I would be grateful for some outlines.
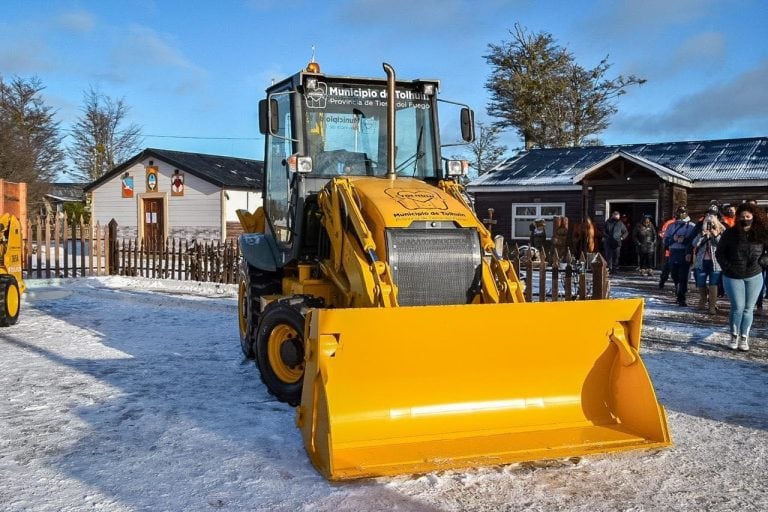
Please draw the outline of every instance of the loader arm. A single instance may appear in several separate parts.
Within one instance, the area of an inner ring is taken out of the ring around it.
[[[525,302],[522,285],[510,261],[502,259],[496,253],[495,243],[490,233],[476,216],[473,209],[466,200],[463,188],[459,183],[451,180],[441,180],[437,186],[460,202],[468,212],[472,212],[475,219],[482,246],[486,254],[482,272],[483,283],[481,296],[484,303],[498,303]]]
[[[384,261],[379,260],[376,251],[376,245],[358,205],[352,185],[348,179],[342,177],[331,180],[318,196],[318,203],[323,213],[322,222],[331,241],[331,258],[330,265],[323,265],[332,280],[347,298],[347,304],[359,303],[358,298],[364,295],[369,306],[388,307],[397,306],[397,289],[393,282],[389,265]],[[352,229],[344,227],[347,222]]]

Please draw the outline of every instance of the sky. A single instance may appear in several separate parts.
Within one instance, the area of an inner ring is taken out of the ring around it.
[[[619,112],[599,137],[605,145],[768,136],[768,3],[763,0],[580,0],[560,1],[508,0],[344,0],[323,2],[267,0],[184,1],[180,0],[2,0],[0,23],[0,77],[38,77],[45,87],[43,95],[66,134],[81,113],[84,92],[91,87],[112,98],[122,98],[130,108],[127,121],[139,124],[145,137],[142,146],[259,159],[263,156],[263,137],[258,133],[257,104],[270,84],[301,70],[311,58],[313,45],[322,70],[328,74],[383,77],[382,62],[391,63],[400,79],[433,78],[441,80],[440,97],[470,104],[480,122],[493,123],[486,110],[490,96],[485,86],[492,70],[485,59],[489,45],[509,41],[516,22],[532,33],[549,32],[584,68],[591,68],[607,57],[612,66],[606,76],[635,75],[648,80],[643,86],[630,88],[617,102]],[[511,129],[499,139],[512,155],[523,143]]]

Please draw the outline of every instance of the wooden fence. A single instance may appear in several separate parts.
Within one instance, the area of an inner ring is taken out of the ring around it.
[[[516,246],[504,248],[505,257],[510,259],[519,277],[525,286],[524,294],[527,302],[537,301],[542,302],[547,301],[601,299],[607,298],[610,290],[607,263],[599,253],[582,254],[579,259],[574,258],[569,251],[561,259],[556,250],[549,254],[541,250],[534,255],[528,252],[525,247]]]
[[[47,219],[42,218],[28,224],[25,248],[25,268],[28,278],[70,277],[112,275],[138,276],[152,278],[205,281],[229,284],[237,282],[237,273],[240,256],[238,244],[234,241],[191,241],[176,239],[167,239],[161,244],[148,244],[142,239],[117,239],[117,225],[113,222],[106,226],[69,222],[64,218]]]
[[[37,278],[118,275],[165,279],[203,281],[229,284],[237,282],[240,256],[238,243],[234,240],[205,242],[174,239],[167,239],[161,244],[148,244],[139,239],[117,239],[117,225],[114,220],[107,226],[72,223],[63,218],[52,220],[41,218],[35,223],[29,223],[26,263],[27,278]],[[561,259],[556,251],[548,255],[543,251],[533,255],[523,247],[504,248],[505,256],[510,259],[518,275],[525,285],[526,301],[546,301],[598,299],[607,297],[609,292],[606,262],[599,253],[583,255],[578,259],[572,257],[570,251]]]

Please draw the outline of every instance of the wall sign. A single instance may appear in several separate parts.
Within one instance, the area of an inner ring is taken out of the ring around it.
[[[153,192],[157,191],[158,187],[158,170],[159,170],[157,166],[148,166],[146,170],[146,192]]]
[[[171,178],[171,196],[184,196],[184,175],[177,168]]]
[[[121,180],[122,198],[130,198],[134,197],[134,178],[127,173],[122,176]]]

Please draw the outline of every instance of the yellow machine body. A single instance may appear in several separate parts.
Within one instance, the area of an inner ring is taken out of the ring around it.
[[[21,302],[20,295],[26,290],[22,272],[22,263],[23,257],[21,227],[17,218],[10,213],[0,214],[0,326],[9,326],[15,324],[18,319]]]
[[[670,445],[667,420],[639,354],[643,311],[643,299],[525,303],[523,287],[510,261],[499,254],[493,237],[477,217],[457,180],[436,176],[419,180],[410,166],[394,165],[395,142],[389,139],[386,175],[358,167],[358,174],[330,175],[328,169],[347,169],[343,161],[322,168],[324,153],[310,149],[314,167],[304,160],[306,177],[290,169],[292,192],[302,198],[274,215],[293,215],[294,244],[281,244],[268,209],[264,223],[241,215],[245,231],[261,233],[240,238],[245,257],[239,302],[241,342],[245,356],[254,358],[267,389],[280,400],[297,405],[297,419],[311,462],[329,479],[338,480],[572,456]],[[264,100],[261,117],[270,146],[278,100]],[[296,99],[295,109],[322,104],[325,89],[317,88],[313,101],[280,93],[279,100]],[[266,168],[275,168],[275,179],[284,179],[287,158],[273,164],[268,150]],[[367,124],[382,117],[357,112],[351,103],[348,114]],[[361,156],[355,144],[333,155]],[[294,125],[311,127],[310,134],[327,133],[313,122]],[[306,90],[317,77],[298,75]],[[389,97],[394,97],[394,76],[388,76]],[[406,167],[410,177],[397,175]]]
[[[298,422],[308,452],[315,466],[328,478],[336,480],[545,459],[670,445],[666,416],[656,397],[648,374],[638,354],[642,312],[642,299],[552,303],[504,304],[312,310],[307,327],[307,365]]]
[[[20,291],[24,293],[25,285],[22,276],[22,259],[23,259],[21,230],[19,222],[17,218],[11,214],[5,213],[0,216],[0,274],[8,274],[14,276],[19,286]]]

